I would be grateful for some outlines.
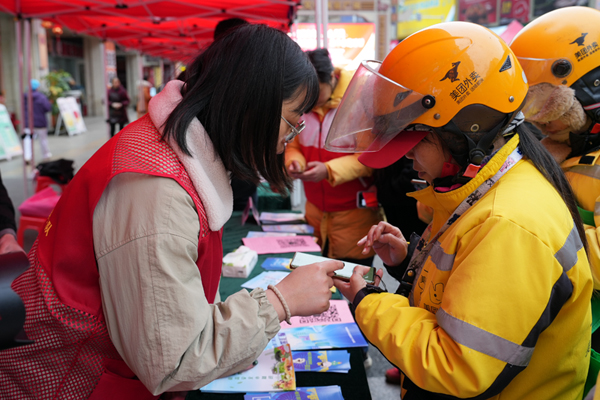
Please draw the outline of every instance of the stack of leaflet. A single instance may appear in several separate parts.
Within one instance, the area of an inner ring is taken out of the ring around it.
[[[304,214],[291,212],[287,213],[261,212],[259,217],[260,223],[269,225],[276,224],[289,224],[304,223],[306,222]]]
[[[280,232],[304,234],[314,234],[314,228],[307,224],[304,215],[300,213],[282,213],[262,212],[259,217],[259,219],[262,224],[262,229],[266,232]]]
[[[249,231],[246,236],[246,238],[265,237],[274,237],[279,236],[277,237],[288,236],[296,236],[296,233],[279,232],[253,231]]]
[[[353,347],[367,347],[367,343],[355,323],[346,300],[331,300],[329,310],[322,314],[305,317],[291,317],[292,324],[282,323],[282,328],[278,335],[270,341],[266,348],[251,368],[239,373],[213,381],[199,390],[206,392],[229,393],[246,393],[244,400],[291,399],[343,400],[340,386],[307,387],[296,387],[296,371],[348,373],[350,369],[350,354],[345,350],[324,350],[329,349]]]
[[[282,392],[260,393],[248,393],[244,396],[244,400],[293,400],[300,399],[323,400],[344,400],[340,386],[323,386],[321,387],[299,387],[293,392]]]
[[[281,330],[269,343],[268,347],[274,347],[289,344],[292,351],[307,350],[314,350],[357,347],[368,347],[368,343],[360,331],[345,300],[331,300],[329,309],[322,314],[305,317],[291,317],[291,326],[284,322],[281,323]]]
[[[274,391],[291,391],[296,389],[296,385],[294,369],[290,347],[285,345],[267,349],[264,351],[250,368],[239,373],[215,380],[199,390],[206,392],[231,393],[239,393],[255,391],[273,392]]]

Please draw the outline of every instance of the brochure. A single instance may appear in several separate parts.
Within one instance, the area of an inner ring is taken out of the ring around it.
[[[273,237],[280,236],[278,237],[287,236],[296,236],[296,233],[280,232],[250,231],[249,231],[246,236],[247,238],[260,237]]]
[[[321,250],[320,246],[309,236],[295,236],[291,237],[266,237],[242,238],[243,244],[260,254],[291,253],[292,252],[320,252]]]
[[[232,375],[218,379],[199,389],[205,392],[239,393],[241,392],[260,391],[271,391],[296,390],[294,367],[292,359],[292,354],[289,345],[283,345],[266,350],[259,356],[255,366],[245,371]]]
[[[294,367],[296,373],[305,371],[318,372],[325,372],[348,373],[351,367],[350,362],[350,353],[346,350],[324,350],[320,351],[292,351]]]
[[[324,325],[346,323],[356,323],[346,300],[330,300],[330,308],[323,313],[317,315],[307,316],[295,316],[291,318],[291,326],[284,322],[281,323],[281,328],[282,330],[300,327],[319,325]]]
[[[285,213],[261,212],[259,218],[261,223],[267,224],[290,223],[306,222],[304,214],[291,212]]]
[[[301,234],[314,234],[314,227],[307,224],[283,224],[281,225],[262,225],[263,231],[268,232],[289,232]]]
[[[278,334],[270,341],[267,347],[275,347],[287,344],[291,346],[292,351],[357,347],[368,347],[368,344],[357,325],[354,321],[353,323],[346,323],[326,325],[319,325],[291,328],[280,330]]]
[[[244,396],[244,400],[344,400],[340,386],[321,386],[319,387],[299,387],[293,392],[256,393],[248,393]]]
[[[263,269],[270,271],[286,271],[291,272],[290,268],[291,258],[280,258],[268,257],[261,265]]]
[[[267,290],[269,284],[275,285],[287,276],[290,272],[278,271],[265,271],[253,278],[243,283],[241,286],[248,289],[252,290],[258,287]]]
[[[261,224],[259,217],[259,213],[257,207],[255,206],[251,196],[248,198],[248,202],[245,208],[242,213],[241,222],[241,226],[245,225],[246,222],[250,216],[253,218],[256,223],[256,224],[260,226]]]

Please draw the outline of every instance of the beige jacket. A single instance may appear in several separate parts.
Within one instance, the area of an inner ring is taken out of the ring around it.
[[[172,179],[132,173],[124,173],[113,178],[105,190],[94,212],[94,243],[99,269],[104,312],[111,339],[124,360],[151,392],[178,391],[197,389],[217,378],[243,369],[252,363],[279,329],[279,320],[276,312],[261,288],[249,293],[244,289],[221,302],[209,304],[204,295],[200,274],[195,264],[198,256],[199,219],[192,199],[183,188]]]

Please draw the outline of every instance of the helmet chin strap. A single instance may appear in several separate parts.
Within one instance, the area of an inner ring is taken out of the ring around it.
[[[464,184],[470,181],[477,174],[481,167],[481,164],[486,156],[491,154],[493,149],[493,143],[499,132],[506,127],[512,118],[512,113],[506,115],[501,122],[488,132],[483,133],[483,135],[477,143],[470,137],[468,133],[461,131],[456,124],[452,120],[442,127],[437,129],[441,131],[448,132],[458,137],[464,138],[468,146],[468,153],[458,154],[450,148],[451,155],[461,167],[454,175],[440,177],[433,181],[433,187],[441,186],[446,187],[450,187],[455,184]]]
[[[585,133],[578,134],[570,133],[569,136],[570,145],[572,150],[570,154],[566,157],[568,158],[583,155],[596,150],[600,147],[600,134],[595,134],[591,133],[592,125],[589,130]]]

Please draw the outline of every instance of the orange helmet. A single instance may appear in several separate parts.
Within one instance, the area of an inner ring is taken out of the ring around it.
[[[589,116],[597,122],[600,121],[600,11],[589,7],[574,6],[557,9],[541,16],[529,24],[516,35],[511,44],[512,49],[522,65],[531,86],[541,83],[546,83],[569,86],[575,90],[575,96],[583,106]]]
[[[466,22],[447,22],[424,29],[406,38],[380,63],[372,61],[364,62],[357,71],[339,107],[326,141],[326,148],[335,151],[359,152],[379,152],[371,155],[380,161],[374,167],[381,167],[383,153],[378,150],[396,145],[385,146],[395,137],[395,143],[404,142],[403,149],[395,148],[385,164],[389,165],[401,157],[424,137],[423,131],[434,130],[444,139],[444,134],[457,135],[468,144],[468,150],[453,149],[449,142],[456,142],[455,138],[446,141],[454,157],[461,165],[472,162],[479,163],[502,128],[507,126],[524,101],[528,88],[525,76],[510,48],[492,31],[479,25]],[[480,150],[478,156],[473,153],[476,147]]]
[[[541,16],[522,29],[514,38],[510,45],[525,71],[530,85],[546,82],[558,85],[571,85],[588,72],[600,65],[600,11],[592,8],[576,6],[557,9]]]

